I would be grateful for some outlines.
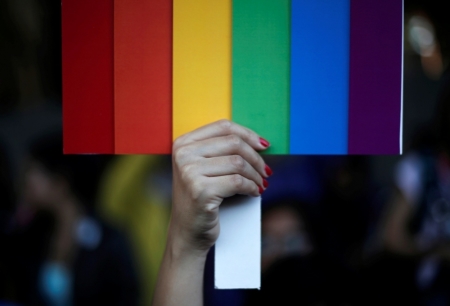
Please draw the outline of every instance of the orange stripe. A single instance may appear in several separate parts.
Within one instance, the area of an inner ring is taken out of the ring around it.
[[[172,0],[127,0],[114,0],[114,55],[115,117],[115,154],[169,154],[171,150],[172,120],[171,94],[172,28]]]

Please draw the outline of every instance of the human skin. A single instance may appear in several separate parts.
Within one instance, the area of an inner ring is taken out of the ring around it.
[[[50,171],[42,164],[37,161],[30,158],[24,179],[22,207],[31,212],[42,211],[46,211],[54,217],[55,223],[55,227],[50,240],[50,245],[47,256],[47,260],[71,266],[75,254],[77,246],[74,239],[73,231],[78,221],[85,213],[82,204],[73,192],[68,182],[65,178]]]
[[[266,179],[272,172],[265,164],[258,152],[267,148],[270,144],[254,132],[244,127],[226,120],[219,120],[180,137],[173,143],[173,203],[166,248],[159,274],[152,306],[167,306],[178,305],[193,306],[203,305],[203,275],[207,252],[217,239],[220,231],[219,208],[224,198],[239,194],[254,196],[259,196],[267,185]]]

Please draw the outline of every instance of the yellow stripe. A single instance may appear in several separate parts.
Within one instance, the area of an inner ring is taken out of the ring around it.
[[[174,139],[203,125],[223,118],[231,119],[231,0],[174,0],[173,15],[173,135]]]

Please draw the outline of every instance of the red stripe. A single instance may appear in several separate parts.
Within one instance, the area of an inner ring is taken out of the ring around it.
[[[113,97],[113,0],[63,0],[62,5],[62,43],[63,77],[63,120],[64,142],[64,153],[68,154],[77,153],[114,153],[114,120]]]
[[[114,11],[114,52],[115,116],[115,152],[121,154],[125,153],[144,154],[148,153],[159,154],[170,154],[172,139],[172,108],[171,104],[172,78],[172,1],[168,0],[116,0]]]

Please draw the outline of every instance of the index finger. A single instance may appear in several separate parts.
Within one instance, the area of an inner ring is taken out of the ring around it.
[[[222,119],[199,128],[193,131],[183,135],[179,137],[175,142],[179,145],[185,145],[194,142],[216,137],[231,135],[233,134],[238,136],[251,146],[254,150],[262,150],[267,149],[270,145],[268,141],[262,138],[255,132],[247,128],[226,119]]]

